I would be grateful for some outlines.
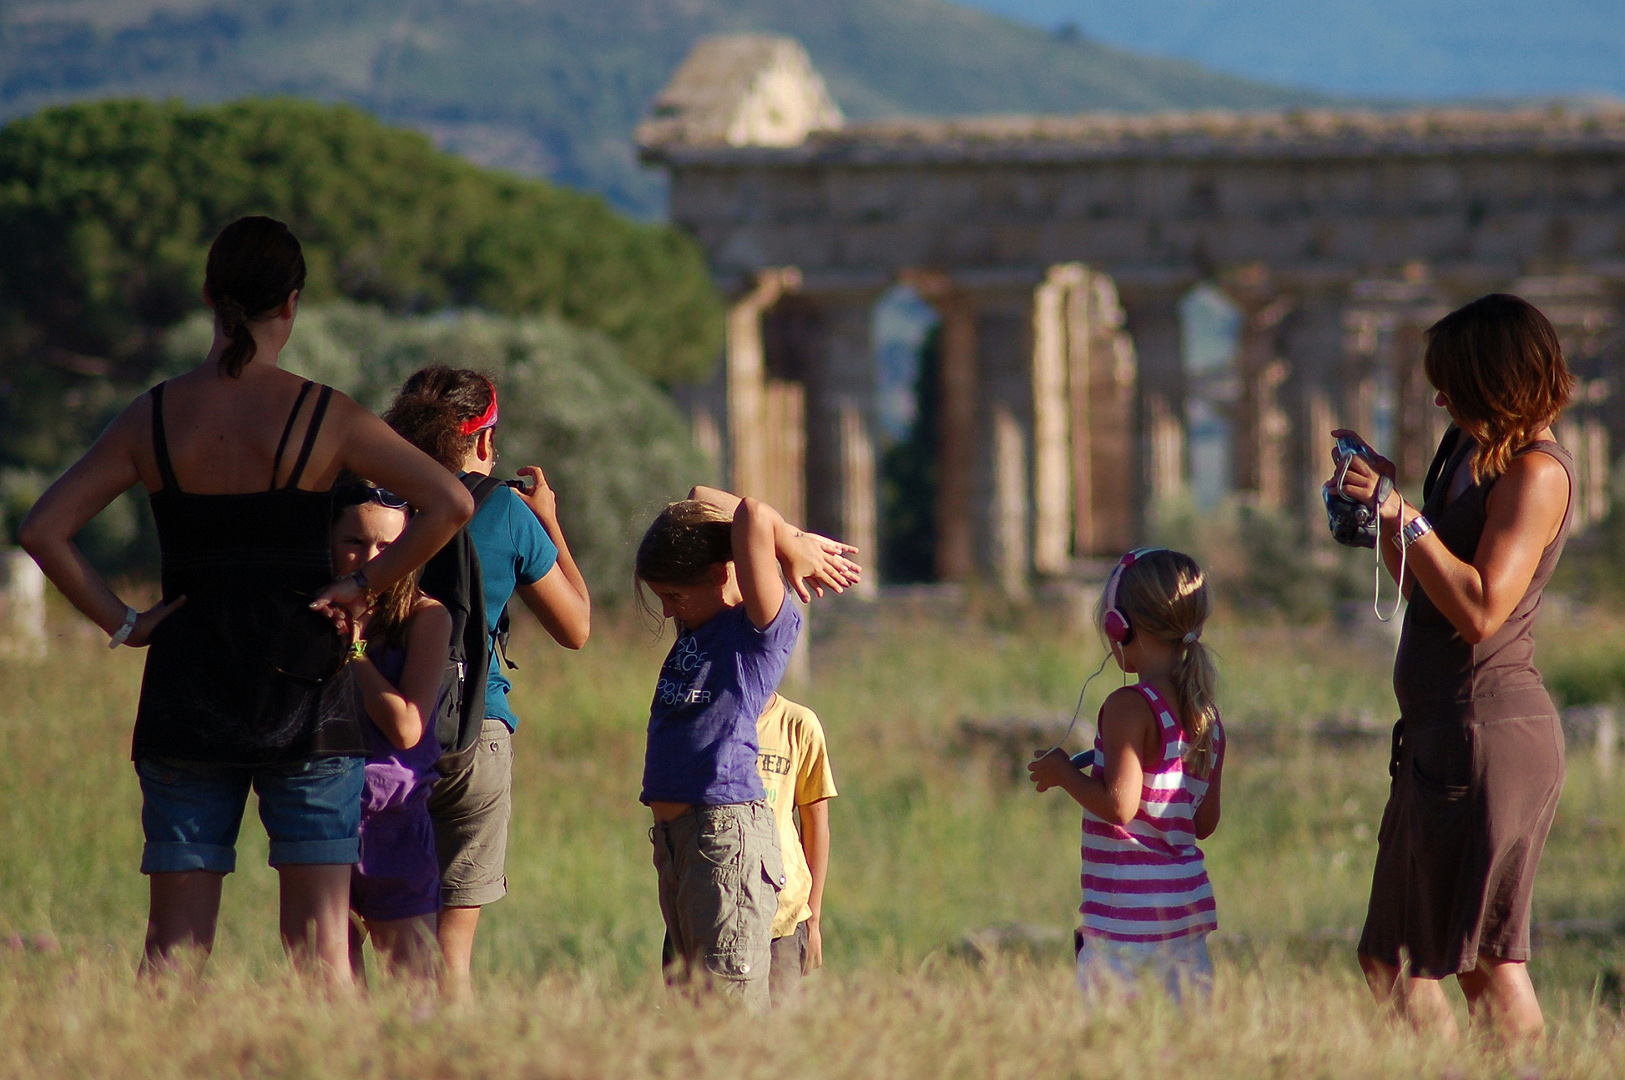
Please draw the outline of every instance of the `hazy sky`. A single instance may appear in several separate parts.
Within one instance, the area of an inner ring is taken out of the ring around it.
[[[962,0],[1048,29],[1072,21],[1088,36],[1131,49],[1193,59],[1218,69],[1277,82],[1348,94],[1429,97],[1607,94],[1625,99],[1625,0]]]

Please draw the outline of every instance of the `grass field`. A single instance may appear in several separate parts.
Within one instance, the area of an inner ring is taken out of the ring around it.
[[[1208,631],[1225,681],[1220,700],[1233,738],[1222,827],[1206,848],[1219,904],[1218,989],[1211,1007],[1182,1014],[1155,1000],[1089,1010],[1071,988],[1065,935],[1077,909],[1077,810],[1062,797],[1011,783],[1005,763],[962,745],[961,717],[1062,716],[1101,654],[1093,640],[1044,615],[954,618],[898,613],[815,615],[812,684],[794,692],[824,717],[841,796],[833,803],[834,855],[825,913],[827,962],[800,1012],[755,1020],[667,999],[656,984],[661,929],[638,790],[646,705],[665,645],[632,625],[601,625],[585,652],[569,655],[527,632],[518,636],[516,806],[509,866],[511,896],[487,911],[475,960],[480,1009],[431,1017],[385,987],[368,1001],[331,1003],[289,977],[275,935],[275,880],[257,821],[246,821],[209,976],[199,987],[142,990],[132,978],[146,917],[137,786],[126,756],[141,654],[115,651],[61,611],[52,656],[41,665],[0,664],[0,791],[0,936],[19,934],[21,947],[0,951],[0,1074],[9,1075],[493,1076],[1139,1076],[1173,1069],[1215,1076],[1625,1075],[1619,996],[1625,940],[1599,931],[1625,917],[1625,795],[1586,752],[1576,752],[1536,896],[1537,926],[1586,930],[1586,936],[1540,935],[1532,971],[1552,1028],[1546,1051],[1511,1061],[1481,1047],[1430,1047],[1388,1027],[1365,1001],[1353,960],[1386,786],[1386,737],[1309,738],[1326,720],[1383,731],[1392,719],[1391,641],[1372,631],[1243,624],[1221,617]],[[1567,606],[1544,621],[1541,660],[1565,671],[1611,663],[1625,645],[1625,620]],[[967,935],[1001,925],[1038,944],[974,962],[962,944]],[[1091,691],[1087,716],[1115,679],[1102,677]],[[56,951],[31,946],[40,933],[55,935]]]

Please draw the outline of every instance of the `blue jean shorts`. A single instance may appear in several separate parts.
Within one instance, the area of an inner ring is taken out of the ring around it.
[[[270,838],[269,861],[272,866],[354,864],[360,857],[359,823],[364,773],[363,757],[331,757],[283,765],[246,766],[150,757],[134,762],[143,795],[142,821],[145,838],[141,869],[144,874],[201,870],[225,874],[236,869],[236,843],[250,788],[258,792],[260,817]]]

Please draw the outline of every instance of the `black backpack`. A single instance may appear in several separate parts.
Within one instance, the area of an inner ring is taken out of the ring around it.
[[[462,770],[472,758],[484,719],[487,676],[494,651],[493,638],[506,644],[507,610],[500,616],[496,635],[488,631],[480,562],[466,525],[424,565],[420,585],[424,593],[444,605],[453,618],[450,651],[439,702],[433,721],[433,732],[443,750],[436,767],[445,776]],[[476,512],[504,482],[493,477],[467,473],[460,478],[473,496]]]

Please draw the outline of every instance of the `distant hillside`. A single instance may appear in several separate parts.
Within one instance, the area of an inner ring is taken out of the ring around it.
[[[600,191],[624,208],[650,214],[659,208],[660,180],[634,164],[630,130],[695,41],[708,33],[759,29],[789,34],[804,43],[848,116],[869,117],[911,113],[1059,112],[1213,106],[1260,108],[1319,102],[1318,96],[1213,73],[1190,62],[1145,58],[1083,39],[1062,40],[1052,33],[940,0],[443,0],[0,0],[0,118],[30,112],[49,102],[110,95],[175,96],[198,102],[277,92],[347,102],[430,132],[440,144],[481,162]]]
[[[1050,29],[1068,25],[1121,47],[1186,58],[1256,78],[1350,94],[1446,98],[1472,96],[1625,95],[1625,4],[1617,0],[1542,0],[1538,3],[1468,0],[1161,0],[966,0],[973,5]]]

